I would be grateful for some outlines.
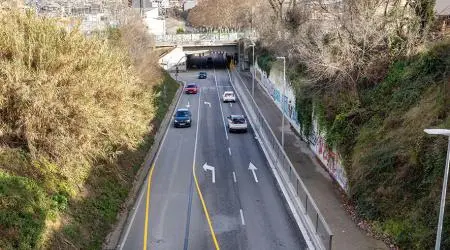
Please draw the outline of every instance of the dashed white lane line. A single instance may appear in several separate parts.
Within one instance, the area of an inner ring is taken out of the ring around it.
[[[223,111],[220,97],[219,92],[217,80],[215,68],[214,70],[214,78],[216,87],[217,95],[219,100],[219,104],[221,112],[223,122],[224,126],[225,136],[227,140],[229,140],[224,118],[224,114]]]
[[[243,211],[244,210],[240,209],[240,213],[242,225],[245,225],[244,214],[243,216]]]
[[[231,150],[228,146],[228,150],[230,157],[231,155]]]
[[[236,175],[234,171],[233,172],[233,179],[235,183],[237,182]]]

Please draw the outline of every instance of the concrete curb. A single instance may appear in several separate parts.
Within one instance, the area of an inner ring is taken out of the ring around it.
[[[165,115],[155,135],[153,144],[147,154],[140,168],[136,174],[133,182],[133,186],[129,193],[128,197],[124,204],[122,210],[117,217],[118,218],[117,223],[113,226],[113,230],[107,235],[102,248],[105,249],[118,249],[119,247],[120,241],[123,237],[125,227],[131,219],[130,212],[134,210],[133,206],[136,202],[140,190],[145,181],[160,146],[166,130],[168,129],[172,115],[184,88],[181,83]]]

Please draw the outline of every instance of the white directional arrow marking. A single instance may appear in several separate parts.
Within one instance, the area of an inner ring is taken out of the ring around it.
[[[210,170],[212,173],[212,183],[215,183],[215,169],[214,167],[209,165],[206,162],[203,166],[204,171]]]
[[[190,105],[189,100],[186,106],[188,109],[190,106]]]
[[[256,182],[258,183],[258,180],[256,174],[256,170],[257,170],[256,166],[252,163],[250,161],[249,168],[247,168],[251,171],[252,171],[255,181]]]
[[[205,100],[204,104],[209,105],[209,107],[211,107],[211,103],[210,102],[206,102]]]
[[[230,103],[230,107],[232,107],[232,103],[230,101],[229,105]]]

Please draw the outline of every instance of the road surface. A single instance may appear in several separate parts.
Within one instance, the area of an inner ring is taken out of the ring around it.
[[[198,71],[191,71],[179,74],[178,79],[199,84],[200,92],[196,95],[182,94],[176,108],[189,108],[192,113],[192,126],[188,128],[177,128],[169,127],[163,141],[149,176],[143,186],[119,245],[119,249],[214,249],[218,247],[222,249],[306,249],[306,244],[298,227],[289,215],[268,164],[252,133],[229,134],[225,126],[226,116],[233,114],[245,114],[240,102],[224,104],[220,99],[223,92],[232,89],[227,71],[208,69],[208,79],[201,80],[197,79]]]

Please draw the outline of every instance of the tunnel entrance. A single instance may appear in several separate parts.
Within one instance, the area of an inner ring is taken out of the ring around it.
[[[217,51],[204,51],[206,52],[194,53],[190,53],[186,52],[187,63],[186,65],[188,70],[199,69],[210,69],[214,68],[219,69],[223,69],[227,68],[231,61],[232,61],[233,55],[228,54],[227,52]]]
[[[227,59],[226,53],[212,53],[210,54],[195,54],[187,55],[187,68],[188,70],[195,69],[203,69],[222,68],[226,68],[227,66],[226,61],[227,63],[226,57]]]

